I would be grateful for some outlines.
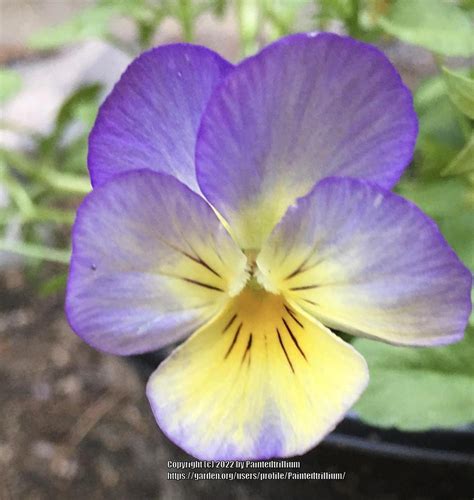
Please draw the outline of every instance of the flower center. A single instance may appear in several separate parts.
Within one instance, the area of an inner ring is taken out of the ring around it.
[[[248,250],[244,250],[244,253],[247,258],[247,267],[249,271],[250,274],[253,274],[257,267],[256,261],[259,251],[260,250],[254,249],[246,249]]]
[[[244,287],[244,289],[248,289],[256,291],[260,290],[264,292],[264,288],[259,279],[259,270],[256,261],[259,251],[255,249],[250,249],[243,251],[247,258],[247,267],[248,277]]]
[[[243,289],[260,290],[272,294],[276,295],[280,295],[280,291],[271,286],[271,285],[262,273],[257,264],[257,258],[259,253],[259,249],[248,249],[243,251],[247,258],[247,270],[248,276]]]
[[[252,363],[263,366],[268,358],[274,355],[282,361],[292,373],[295,373],[295,367],[298,362],[307,362],[304,329],[306,321],[288,304],[282,295],[270,293],[260,285],[255,277],[251,277],[244,288],[230,303],[219,319],[219,337],[224,342],[223,353],[223,358],[227,363],[233,360],[242,365]]]

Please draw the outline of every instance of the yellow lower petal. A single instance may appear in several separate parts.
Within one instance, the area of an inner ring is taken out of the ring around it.
[[[169,437],[192,455],[205,459],[244,459],[282,457],[300,454],[312,447],[331,431],[362,392],[369,380],[365,361],[354,349],[334,335],[322,325],[290,307],[281,296],[272,294],[250,284],[228,304],[227,308],[214,320],[200,329],[159,367],[149,381],[147,392],[159,425]]]

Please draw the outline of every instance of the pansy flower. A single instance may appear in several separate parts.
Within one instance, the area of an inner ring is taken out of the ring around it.
[[[207,48],[185,44],[163,46],[144,53],[129,66],[99,111],[91,136],[88,160],[93,189],[79,209],[73,232],[73,250],[66,305],[70,325],[87,343],[102,351],[123,355],[143,353],[185,340],[153,373],[146,389],[156,420],[166,435],[190,454],[202,459],[253,459],[299,455],[314,446],[337,424],[368,384],[368,369],[363,357],[329,328],[398,345],[433,346],[460,340],[470,311],[470,274],[444,240],[434,223],[413,205],[390,191],[412,157],[418,124],[410,95],[393,66],[379,50],[351,39],[330,34],[297,34],[281,39],[234,67]]]

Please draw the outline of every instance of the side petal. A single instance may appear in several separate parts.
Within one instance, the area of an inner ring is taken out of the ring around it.
[[[312,192],[292,206],[270,236],[257,260],[262,280],[268,288],[281,290],[286,297],[327,325],[352,334],[379,338],[392,343],[410,345],[427,345],[454,342],[462,337],[471,310],[470,297],[471,275],[447,244],[435,224],[415,206],[402,198],[375,185],[360,180],[331,178],[321,181]]]
[[[196,166],[199,185],[207,198],[226,219],[244,248],[257,248],[296,198],[307,193],[319,179],[329,176],[348,176],[369,179],[385,187],[393,186],[412,157],[417,131],[417,120],[410,93],[387,58],[376,48],[349,38],[330,34],[311,35],[300,34],[287,37],[271,45],[255,56],[244,61],[217,86],[203,115],[196,148]]]
[[[98,186],[115,176],[130,170],[146,168],[173,175],[194,190],[199,191],[195,177],[194,154],[197,131],[203,110],[215,85],[232,66],[211,50],[202,47],[185,44],[174,44],[153,49],[143,54],[132,62],[101,107],[89,140],[88,164],[93,186]]]
[[[116,354],[132,354],[156,349],[182,338],[209,319],[225,304],[234,290],[242,286],[246,278],[246,258],[232,240],[208,204],[198,195],[172,177],[148,171],[134,171],[118,177],[88,195],[79,209],[73,232],[73,251],[66,300],[66,310],[72,329],[87,342],[99,349]]]
[[[281,297],[264,291],[247,288],[236,298],[220,316],[197,332],[171,355],[152,375],[147,386],[147,393],[157,422],[168,437],[189,453],[201,459],[263,459],[301,454],[317,444],[325,435],[331,431],[362,392],[368,381],[368,373],[365,361],[353,348],[334,335],[322,325],[290,308]]]

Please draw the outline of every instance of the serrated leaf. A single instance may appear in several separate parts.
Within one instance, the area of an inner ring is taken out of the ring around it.
[[[381,427],[394,427],[402,430],[417,431],[441,427],[450,428],[474,422],[474,352],[474,331],[467,332],[464,340],[456,344],[441,347],[421,348],[397,347],[371,340],[358,339],[352,344],[368,361],[371,380],[367,389],[354,409],[363,421]]]
[[[474,173],[474,132],[465,146],[451,162],[442,172],[442,175],[460,175],[465,174]]]
[[[21,86],[21,78],[19,74],[15,71],[10,69],[4,68],[0,68],[0,103],[6,102],[7,100],[11,98],[20,90]]]
[[[474,119],[474,80],[460,74],[451,71],[444,67],[443,68],[443,74],[448,90],[448,94],[453,103],[461,112],[469,117],[469,118]],[[474,37],[474,31],[473,33],[473,39]]]
[[[446,56],[463,56],[467,57],[474,54],[474,39],[469,15],[452,3],[441,0],[397,0],[392,6],[387,16],[381,17],[379,23],[383,30],[407,43],[421,46],[427,49]]]

